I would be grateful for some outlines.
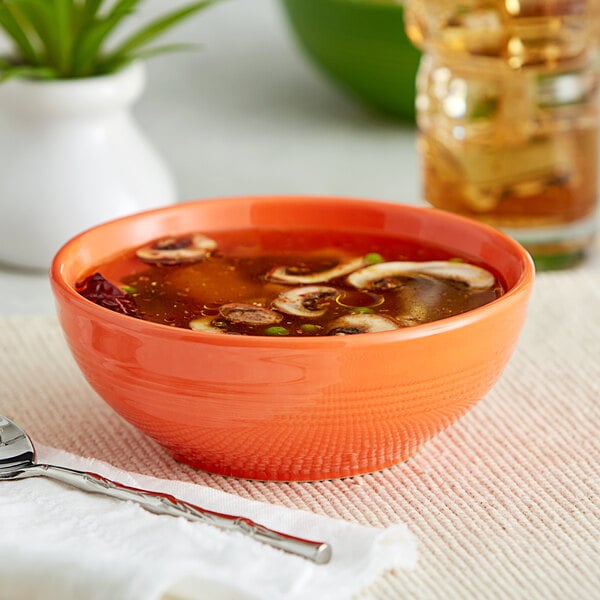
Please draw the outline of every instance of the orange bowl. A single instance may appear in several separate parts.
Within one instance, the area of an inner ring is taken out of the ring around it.
[[[493,386],[510,357],[523,324],[534,277],[533,261],[519,244],[493,228],[446,212],[378,201],[319,197],[242,197],[184,203],[115,220],[87,230],[66,243],[55,256],[51,270],[51,281],[59,319],[69,346],[87,381],[116,412],[162,445],[177,460],[213,473],[255,479],[298,481],[353,476],[388,467],[412,457],[424,443],[462,416]],[[74,284],[104,260],[162,236],[200,230],[209,232],[259,227],[346,230],[392,235],[431,245],[487,264],[501,277],[507,293],[490,303],[457,316],[405,329],[358,335],[309,338],[218,335],[155,324],[112,312],[81,297]]]

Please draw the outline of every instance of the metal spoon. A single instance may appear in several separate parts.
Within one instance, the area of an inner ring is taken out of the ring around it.
[[[226,529],[239,531],[263,543],[321,564],[329,562],[332,552],[329,544],[302,539],[272,530],[247,518],[218,513],[190,504],[167,494],[139,489],[121,484],[91,472],[85,472],[53,465],[36,463],[34,446],[25,432],[12,421],[0,415],[0,480],[8,480],[44,476],[92,493],[104,494],[118,499],[134,501],[152,513],[184,517],[191,521],[199,521]]]

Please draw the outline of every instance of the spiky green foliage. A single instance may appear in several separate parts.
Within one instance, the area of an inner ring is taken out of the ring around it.
[[[0,58],[0,81],[10,77],[24,77],[44,79],[59,79],[87,77],[115,72],[134,60],[162,53],[191,48],[190,44],[155,45],[156,40],[174,26],[214,3],[217,0],[202,0],[179,7],[141,26],[116,44],[111,44],[112,36],[125,19],[134,13],[143,2],[138,0],[0,0],[0,27],[12,43],[13,51],[8,57]]]

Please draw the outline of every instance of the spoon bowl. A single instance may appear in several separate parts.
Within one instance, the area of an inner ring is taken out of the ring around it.
[[[5,477],[6,473],[33,466],[35,462],[35,449],[30,439],[22,429],[10,420],[0,415],[0,479],[10,477]]]

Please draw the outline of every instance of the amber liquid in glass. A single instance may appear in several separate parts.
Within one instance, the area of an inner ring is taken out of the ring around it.
[[[424,194],[427,201],[436,207],[479,219],[504,230],[527,246],[541,268],[571,265],[584,255],[594,236],[598,173],[598,84],[596,38],[597,1],[525,1],[521,0],[448,2],[441,0],[409,0],[406,4],[406,27],[410,38],[425,51],[417,81],[417,111]]]

